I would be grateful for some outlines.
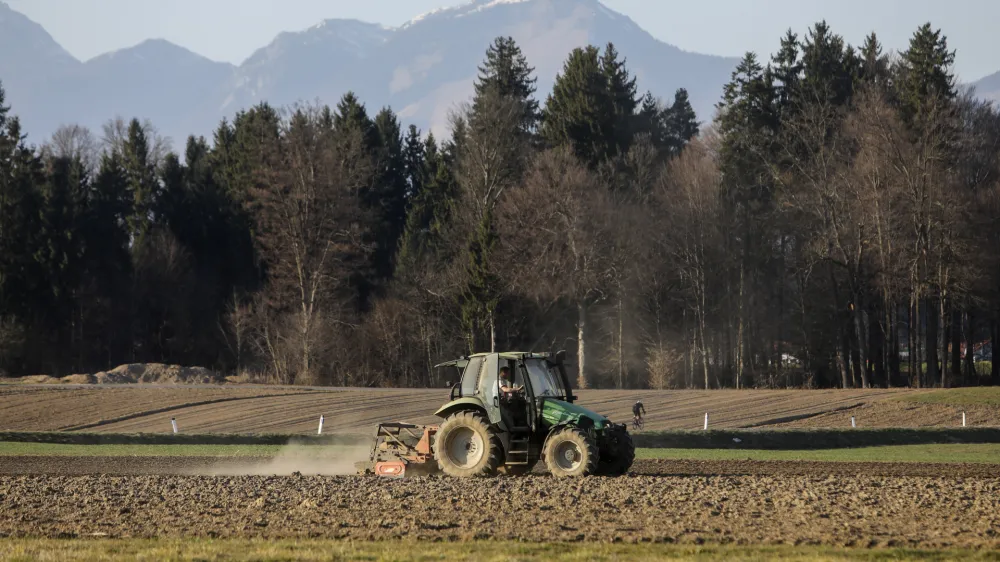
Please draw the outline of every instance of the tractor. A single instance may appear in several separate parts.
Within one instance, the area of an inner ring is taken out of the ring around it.
[[[449,401],[434,413],[444,421],[439,425],[425,426],[397,423],[379,425],[369,461],[358,465],[359,472],[401,477],[411,474],[425,475],[440,472],[456,477],[527,474],[540,461],[556,477],[575,477],[591,475],[619,476],[627,472],[634,461],[634,447],[625,424],[612,423],[609,419],[576,404],[565,371],[565,351],[550,354],[516,352],[475,354],[441,364],[434,368],[456,368],[462,379],[451,388]]]

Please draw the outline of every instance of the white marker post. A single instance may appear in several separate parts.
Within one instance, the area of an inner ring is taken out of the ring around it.
[[[851,416],[851,424],[852,428],[856,428],[856,424],[855,417],[853,416]]]
[[[176,421],[174,417],[171,418],[171,423],[174,435],[178,433],[178,427]]]
[[[704,430],[708,431],[709,421],[709,413],[706,412],[705,414],[704,421]]]
[[[966,427],[966,414],[963,410],[962,415],[962,427]]]
[[[322,433],[324,422],[324,417],[325,416],[321,415],[319,421],[317,435],[321,435]]]

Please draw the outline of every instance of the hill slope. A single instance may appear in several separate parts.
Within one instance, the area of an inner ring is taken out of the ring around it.
[[[687,88],[700,119],[707,122],[737,60],[686,52],[653,38],[629,18],[606,8],[597,0],[477,0],[458,7],[435,11],[394,29],[354,20],[328,20],[301,32],[283,33],[238,66],[214,62],[163,40],[152,40],[83,62],[74,59],[40,26],[0,2],[0,78],[8,92],[8,99],[35,142],[44,141],[60,124],[75,122],[99,131],[102,123],[115,116],[148,118],[179,145],[189,133],[209,135],[219,120],[262,100],[280,106],[317,100],[332,105],[348,90],[354,90],[372,111],[389,104],[408,122],[440,131],[447,125],[448,112],[470,96],[477,68],[494,37],[512,35],[522,46],[539,79],[537,96],[543,101],[569,52],[575,47],[613,42],[639,78],[639,87],[669,101],[677,87]]]

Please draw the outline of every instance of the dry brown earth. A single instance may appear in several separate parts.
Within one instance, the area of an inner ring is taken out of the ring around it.
[[[367,456],[363,454],[356,459],[340,463],[335,470],[319,464],[337,462],[330,459],[284,459],[292,461],[279,464],[270,456],[232,458],[185,456],[89,456],[71,457],[49,456],[0,456],[0,475],[189,475],[231,476],[251,474],[285,476],[298,472],[307,475],[349,475],[355,473],[350,464]],[[968,463],[864,462],[713,460],[639,459],[634,463],[630,472],[635,475],[658,476],[716,476],[720,475],[761,476],[852,476],[858,475],[891,477],[908,476],[959,478],[1000,478],[1000,464]],[[534,474],[546,474],[542,464],[537,466]]]
[[[147,417],[146,423],[151,426],[156,423],[163,425],[156,431],[172,431],[168,420],[175,411],[189,405],[211,402],[218,406],[229,401],[241,401],[247,399],[281,400],[276,396],[292,393],[308,396],[318,393],[294,388],[216,387],[172,387],[168,388],[118,387],[52,387],[0,386],[0,431],[54,431],[86,428],[85,426],[138,415]]]
[[[847,410],[823,413],[812,417],[774,425],[774,427],[791,428],[821,428],[850,427],[850,417],[855,417],[857,427],[868,428],[928,427],[961,427],[962,413],[966,412],[966,422],[968,427],[993,427],[1000,426],[1000,407],[985,405],[955,405],[887,400],[867,403]]]
[[[0,476],[0,536],[83,537],[323,537],[367,540],[401,538],[457,540],[494,539],[537,541],[597,541],[764,544],[1000,548],[1000,479],[855,476],[637,476],[614,479],[594,478],[561,480],[545,476],[488,480],[439,478],[396,481],[371,477],[292,477],[106,476]]]
[[[35,431],[77,429],[118,433],[171,431],[169,418],[176,417],[183,433],[312,433],[320,415],[326,416],[325,431],[349,433],[368,432],[380,421],[436,422],[433,412],[448,399],[448,390],[354,389],[339,391],[305,390],[293,387],[253,387],[233,386],[187,387],[101,386],[53,387],[0,386],[0,431]],[[843,427],[843,414],[837,411],[919,391],[893,390],[603,391],[579,391],[581,404],[621,422],[631,419],[631,404],[641,396],[647,411],[646,430],[701,429],[706,411],[712,428],[732,428],[768,425],[836,411],[825,419],[832,427]],[[113,424],[106,421],[125,417]],[[218,402],[231,397],[239,400]],[[102,426],[90,427],[103,420]]]

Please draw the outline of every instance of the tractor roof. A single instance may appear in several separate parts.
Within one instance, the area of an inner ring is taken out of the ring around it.
[[[435,368],[454,366],[463,366],[468,363],[469,359],[475,358],[486,357],[492,355],[496,355],[499,359],[510,360],[530,359],[535,358],[541,359],[550,357],[548,354],[527,352],[502,352],[498,353],[480,353],[474,354],[440,364],[435,366]]]

